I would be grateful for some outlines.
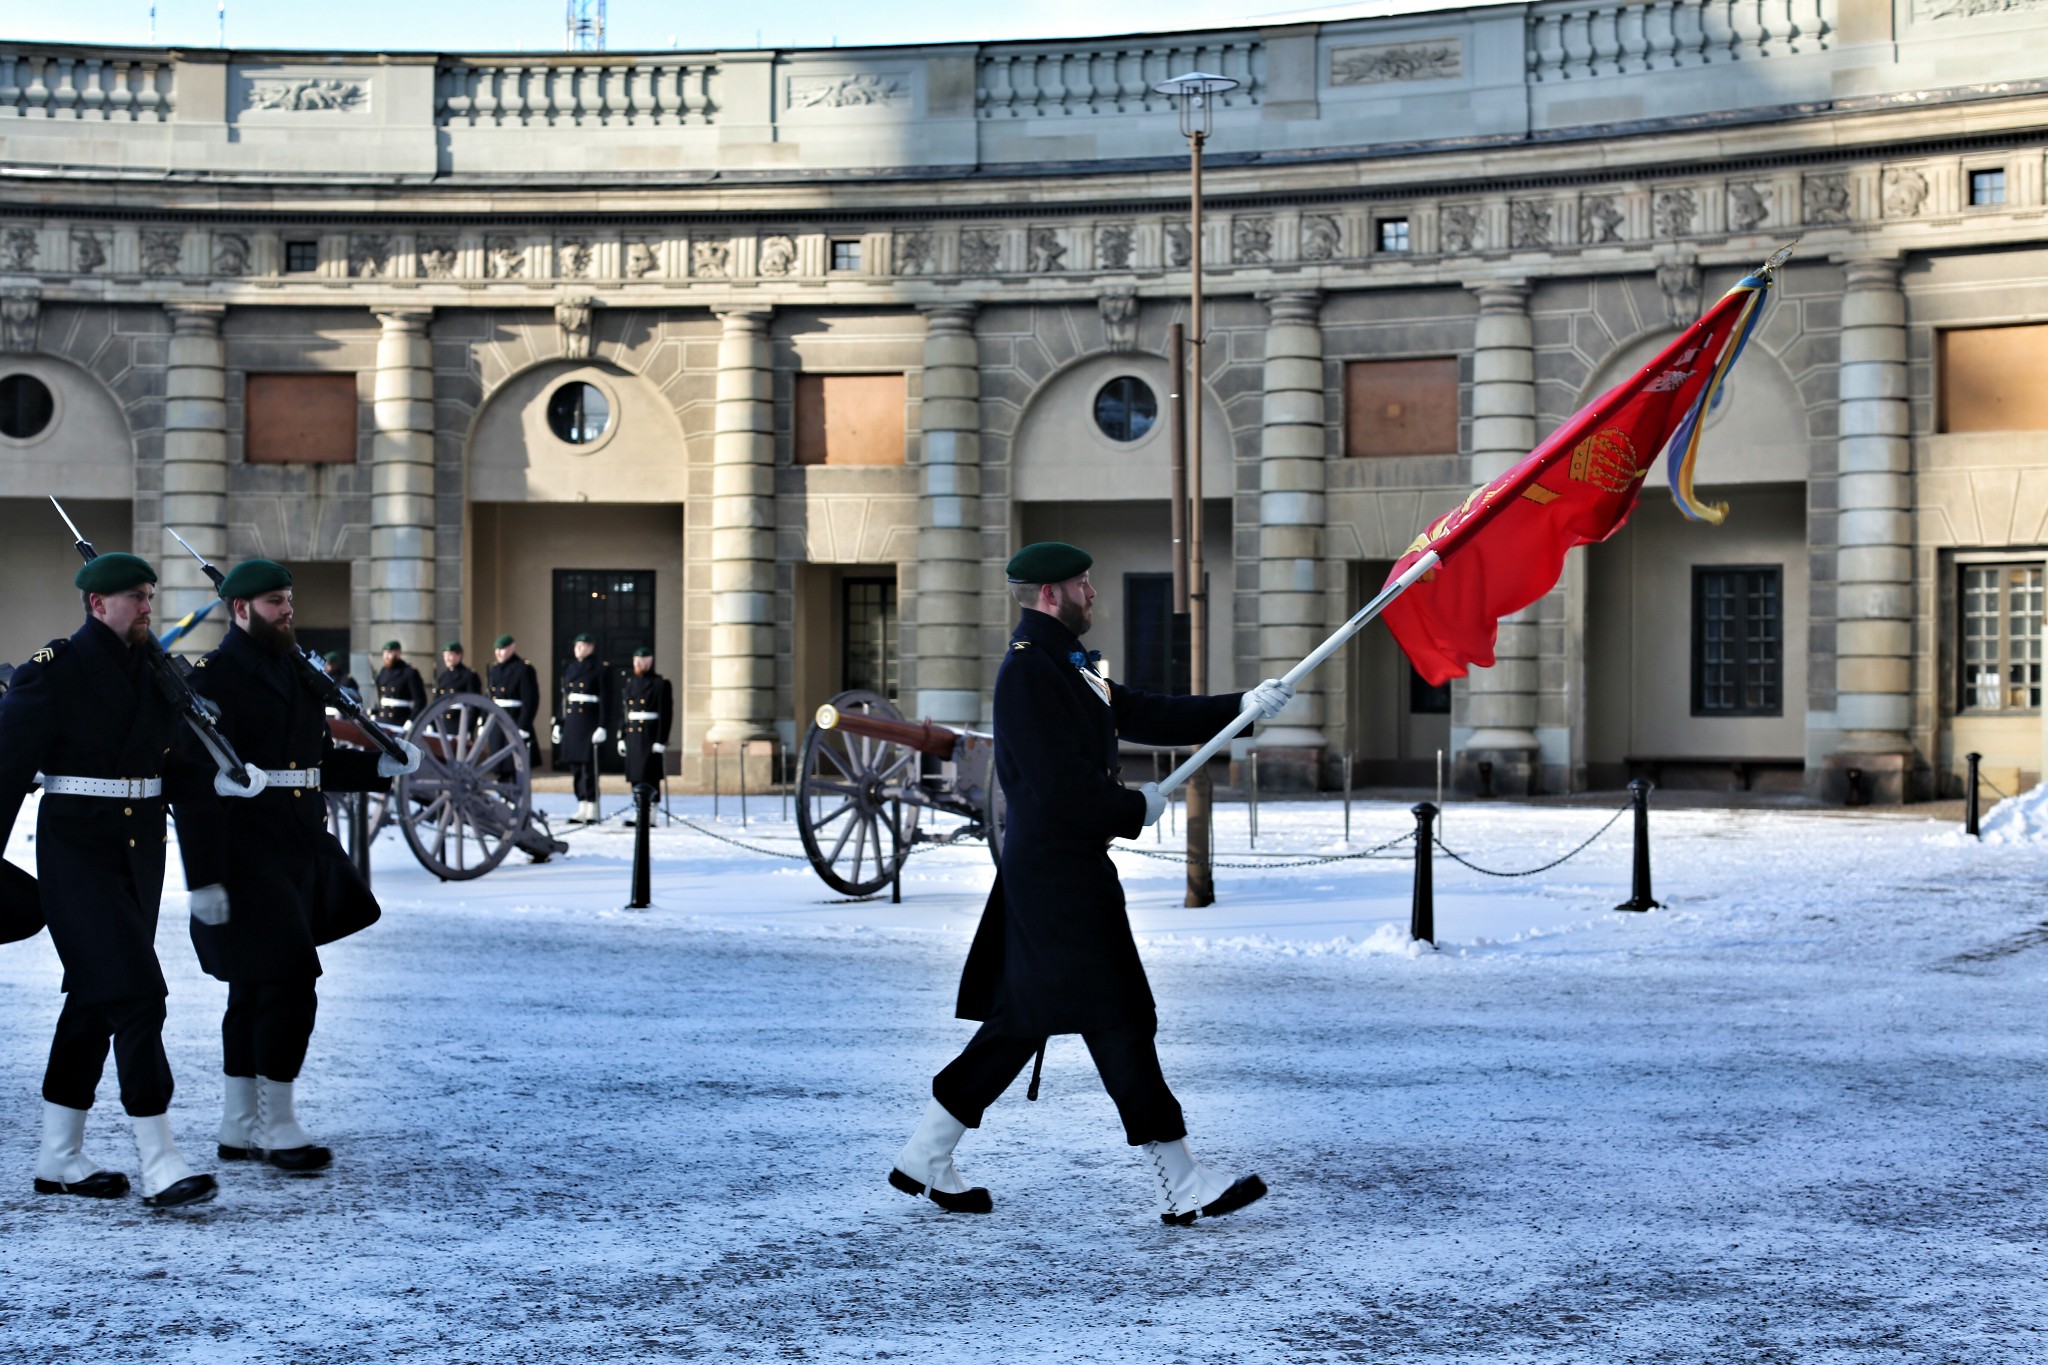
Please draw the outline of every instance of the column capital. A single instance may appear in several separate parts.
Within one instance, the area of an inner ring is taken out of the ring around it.
[[[1322,290],[1308,289],[1260,292],[1256,297],[1268,308],[1270,321],[1276,323],[1319,324],[1321,306],[1324,295]]]
[[[1844,270],[1846,291],[1887,290],[1898,290],[1903,264],[1902,254],[1890,253],[1838,257]]]
[[[371,310],[386,333],[423,333],[433,317],[435,309],[430,308],[392,308]]]
[[[771,306],[746,305],[726,307],[715,307],[710,310],[721,322],[726,334],[762,333],[775,312]]]
[[[954,301],[942,303],[918,305],[917,311],[925,317],[929,331],[967,332],[971,330],[981,305],[974,301]]]
[[[218,335],[226,309],[226,304],[189,302],[167,303],[165,309],[177,334],[213,337]]]
[[[1524,313],[1533,287],[1528,280],[1519,278],[1475,280],[1464,282],[1463,287],[1477,297],[1482,313]]]

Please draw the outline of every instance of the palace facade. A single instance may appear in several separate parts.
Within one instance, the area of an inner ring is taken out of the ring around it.
[[[479,658],[507,630],[545,674],[583,629],[617,662],[643,640],[678,687],[683,780],[705,782],[708,749],[792,739],[822,699],[867,686],[936,721],[981,726],[1013,609],[1001,565],[1022,542],[1066,538],[1096,553],[1097,647],[1134,686],[1180,686],[1189,664],[1171,615],[1166,333],[1191,318],[1187,147],[1155,82],[1194,67],[1239,80],[1214,113],[1202,231],[1208,304],[1203,424],[1212,683],[1240,687],[1285,670],[1367,599],[1422,526],[1647,357],[1782,242],[1801,243],[1707,433],[1699,483],[1732,510],[1720,528],[1685,522],[1655,482],[1623,532],[1573,556],[1559,589],[1503,627],[1498,665],[1440,690],[1423,686],[1379,627],[1319,672],[1258,743],[1269,782],[1329,784],[1349,752],[1361,783],[1422,781],[1444,751],[1465,784],[1551,792],[1614,784],[1631,774],[1897,800],[1957,790],[1966,751],[2008,792],[2041,773],[2043,581],[2048,562],[2048,6],[2037,0],[1551,0],[1270,27],[1021,44],[694,53],[461,54],[0,46],[0,658],[17,658],[76,624],[70,549],[44,495],[60,495],[89,537],[159,561],[166,623],[211,596],[166,529],[222,560],[265,554],[292,565],[307,640],[363,655],[396,636],[423,665],[453,636]]]

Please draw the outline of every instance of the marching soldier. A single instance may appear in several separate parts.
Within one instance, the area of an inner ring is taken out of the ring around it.
[[[1159,1191],[1164,1222],[1182,1224],[1235,1211],[1266,1193],[1256,1174],[1232,1182],[1197,1160],[1188,1147],[1182,1111],[1163,1077],[1155,1046],[1156,1013],[1107,846],[1116,837],[1132,838],[1162,815],[1166,802],[1154,787],[1133,792],[1119,782],[1118,736],[1156,745],[1200,744],[1232,721],[1248,699],[1270,720],[1293,693],[1285,682],[1271,679],[1246,696],[1166,697],[1135,692],[1101,676],[1079,641],[1092,619],[1091,556],[1072,546],[1049,541],[1025,547],[1010,560],[1007,575],[1022,612],[997,677],[994,698],[995,767],[1009,806],[1000,867],[963,973],[956,1014],[983,1023],[959,1057],[933,1078],[933,1100],[888,1177],[897,1189],[928,1196],[947,1211],[990,1212],[989,1191],[967,1186],[951,1160],[955,1146],[1053,1034],[1080,1033],[1117,1108],[1130,1144],[1144,1149]]]
[[[539,752],[533,729],[537,721],[539,695],[536,671],[517,653],[515,637],[508,633],[497,637],[494,649],[495,661],[489,671],[488,683],[489,695],[499,707],[505,710],[527,745],[531,771],[539,768]]]
[[[578,807],[568,824],[596,823],[600,818],[599,803],[598,747],[608,738],[611,707],[611,690],[608,665],[595,657],[595,640],[590,634],[577,634],[572,645],[574,657],[561,666],[555,691],[552,742],[557,746],[558,758],[570,764]]]
[[[129,1189],[127,1176],[101,1168],[81,1152],[86,1122],[112,1041],[123,1106],[130,1116],[140,1157],[143,1203],[157,1208],[210,1201],[218,1191],[214,1176],[195,1172],[174,1143],[167,1114],[175,1086],[162,1041],[167,987],[153,948],[166,854],[166,799],[256,794],[262,781],[253,771],[246,791],[177,743],[181,719],[152,675],[150,627],[157,574],[145,560],[114,552],[90,560],[75,577],[89,616],[70,638],[53,641],[16,670],[0,706],[0,847],[4,847],[25,797],[41,772],[44,795],[38,812],[36,845],[41,911],[64,969],[65,996],[43,1083],[42,1141],[33,1183],[37,1191],[117,1199]]]
[[[653,669],[653,650],[642,645],[634,650],[631,674],[622,681],[621,709],[623,717],[617,753],[625,760],[625,777],[637,795],[641,788],[659,789],[665,775],[665,749],[673,727],[673,695],[670,683]],[[628,817],[628,824],[637,823],[637,801]]]
[[[402,728],[408,727],[425,708],[427,701],[425,685],[418,671],[402,657],[402,649],[398,640],[391,640],[383,647],[383,665],[374,678],[378,693],[374,718],[387,725]]]
[[[175,806],[192,912],[191,937],[203,969],[229,986],[222,1028],[225,1096],[218,1151],[222,1160],[262,1160],[287,1171],[316,1170],[332,1163],[332,1150],[316,1143],[297,1118],[295,1088],[315,1025],[318,948],[373,924],[381,913],[369,888],[326,825],[323,791],[386,790],[390,778],[418,767],[419,749],[401,739],[410,764],[402,767],[386,755],[335,748],[317,695],[296,655],[291,573],[283,566],[260,558],[235,567],[217,588],[232,616],[223,644],[203,659],[193,675],[194,689],[222,707],[222,729],[247,764],[264,769],[265,791],[254,800],[230,805],[203,794]]]

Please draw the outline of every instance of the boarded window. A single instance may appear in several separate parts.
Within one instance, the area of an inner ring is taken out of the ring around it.
[[[858,375],[801,374],[796,377],[795,404],[795,449],[797,464],[860,465],[891,465],[904,463],[906,384],[902,374]]]
[[[248,374],[245,392],[245,460],[250,463],[355,463],[357,456],[358,399],[355,373],[324,373],[320,374]]]
[[[1945,331],[1938,334],[1938,360],[1940,391],[1940,428],[1943,432],[2048,430],[2048,386],[2042,383],[2043,372],[2048,369],[2048,324]]]
[[[1345,455],[1363,457],[1456,454],[1458,450],[1458,361],[1454,358],[1349,362],[1345,371]]]

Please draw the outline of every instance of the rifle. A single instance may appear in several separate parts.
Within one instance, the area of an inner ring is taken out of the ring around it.
[[[187,666],[168,655],[152,636],[147,636],[135,648],[141,648],[162,693],[180,714],[215,763],[218,770],[239,786],[248,787],[251,781],[247,768],[217,727],[219,708],[192,690],[183,671]],[[96,549],[83,537],[55,497],[49,498],[73,535],[75,547],[88,564],[98,557]]]
[[[407,753],[381,726],[366,714],[355,697],[334,681],[308,652],[293,651],[310,672],[315,692],[322,697],[324,704],[358,725],[364,734],[385,754],[401,765],[409,763]],[[174,539],[200,563],[203,572],[218,591],[226,576],[172,529],[166,527]]]

